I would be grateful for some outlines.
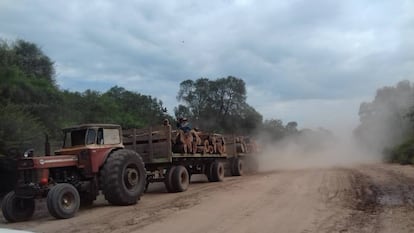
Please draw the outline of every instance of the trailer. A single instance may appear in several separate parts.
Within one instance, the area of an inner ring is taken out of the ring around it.
[[[187,133],[192,137],[190,145],[186,145],[192,149],[188,151],[185,150],[186,144],[180,138],[184,132],[179,130],[172,130],[170,125],[163,126],[146,128],[147,129],[123,129],[123,143],[126,149],[132,150],[138,153],[143,159],[147,173],[147,188],[150,183],[163,181],[168,192],[181,192],[187,190],[192,174],[205,174],[210,182],[218,182],[223,180],[225,171],[225,165],[228,159],[228,154],[225,153],[225,144],[224,137],[218,134],[209,134],[193,131]]]
[[[258,169],[258,150],[255,141],[246,136],[224,135],[213,133],[207,133],[193,130],[187,133],[192,134],[191,144],[187,146],[192,151],[185,151],[185,146],[179,136],[185,132],[178,130],[172,130],[170,125],[146,128],[144,129],[123,129],[123,143],[126,149],[132,150],[138,153],[143,159],[147,173],[147,188],[150,183],[163,181],[168,192],[181,192],[186,190],[193,174],[205,174],[210,182],[215,182],[222,181],[227,169],[232,176],[241,176],[245,170],[255,173]]]

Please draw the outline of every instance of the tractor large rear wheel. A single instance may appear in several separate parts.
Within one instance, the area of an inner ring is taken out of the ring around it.
[[[109,203],[116,205],[128,205],[135,204],[140,198],[144,191],[146,183],[146,170],[142,159],[140,155],[134,151],[130,150],[122,149],[112,153],[106,161],[102,169],[102,187],[105,198]]]
[[[4,218],[8,221],[10,222],[14,222],[25,221],[31,218],[34,212],[35,208],[35,203],[34,199],[25,199],[17,197],[14,191],[10,191],[3,199],[2,202],[2,206],[1,206]]]

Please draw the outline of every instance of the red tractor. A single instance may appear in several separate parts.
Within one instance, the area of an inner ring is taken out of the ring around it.
[[[64,136],[63,147],[55,152],[54,156],[49,155],[37,157],[26,154],[24,158],[20,158],[17,163],[17,167],[19,174],[18,182],[15,189],[7,194],[2,201],[2,209],[4,217],[10,222],[14,222],[27,220],[33,215],[35,208],[35,198],[47,198],[47,208],[52,216],[62,219],[74,217],[79,208],[80,204],[92,204],[101,190],[108,202],[115,205],[128,205],[135,204],[143,193],[146,183],[146,171],[142,158],[137,152],[125,149],[122,140],[122,131],[120,125],[100,124],[86,124],[68,128],[63,130]]]

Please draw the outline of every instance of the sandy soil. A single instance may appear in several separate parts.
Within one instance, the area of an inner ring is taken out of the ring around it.
[[[29,230],[37,232],[148,232],[154,233],[177,232],[195,233],[214,232],[291,232],[305,233],[316,232],[414,232],[414,167],[394,165],[375,164],[362,166],[277,171],[239,177],[229,177],[219,183],[208,183],[203,176],[194,177],[196,181],[191,184],[189,190],[183,193],[166,194],[162,184],[154,184],[137,205],[124,207],[109,206],[101,197],[91,208],[81,210],[75,218],[64,220],[56,220],[48,215],[44,201],[38,203],[38,208],[32,221],[8,225],[0,215],[0,227]]]

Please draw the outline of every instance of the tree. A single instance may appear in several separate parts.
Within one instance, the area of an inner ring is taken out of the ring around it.
[[[293,122],[288,122],[285,127],[285,129],[288,135],[289,134],[294,134],[298,132],[297,125],[298,127],[298,123],[296,122],[291,121]]]
[[[243,108],[246,103],[246,93],[245,84],[243,80],[234,77],[230,76],[226,78],[221,78],[212,83],[211,87],[212,91],[212,99],[211,103],[214,109],[216,109],[218,117],[225,117],[229,115],[236,114],[235,112]]]
[[[185,116],[191,119],[197,127],[211,131],[228,132],[235,133],[233,132],[247,133],[252,132],[257,126],[261,124],[262,116],[252,107],[246,103],[246,90],[244,81],[235,77],[230,76],[214,80],[210,80],[206,78],[202,78],[195,80],[186,80],[180,83],[180,88],[177,96],[177,100],[184,103],[175,108],[175,113],[176,117],[181,117]]]
[[[365,147],[380,152],[386,147],[391,147],[407,139],[412,133],[414,124],[410,119],[410,107],[413,106],[414,94],[414,89],[409,81],[401,81],[394,87],[385,87],[378,89],[374,101],[361,103],[359,111],[360,124],[354,131],[355,136],[359,139]]]
[[[114,86],[104,93],[101,93],[97,91],[87,90],[82,93],[74,93],[66,91],[64,93],[65,104],[67,107],[67,116],[64,121],[69,125],[83,123],[94,123],[98,122],[103,123],[108,123],[121,124],[124,128],[143,127],[153,125],[162,124],[162,120],[165,118],[171,118],[165,113],[165,109],[160,101],[155,98],[126,90],[125,88]],[[76,106],[83,106],[80,109]]]
[[[267,119],[269,120],[265,120],[262,126],[260,132],[264,135],[267,140],[272,140],[272,141],[276,140],[280,140],[281,138],[285,137],[285,128],[283,124],[282,120],[276,119]]]
[[[190,109],[189,108],[185,106],[180,104],[180,105],[177,106],[179,107],[175,107],[174,112],[177,119],[180,118],[182,118],[187,117],[191,115]]]
[[[35,44],[20,40],[13,43],[9,44],[4,41],[0,41],[0,108],[5,108],[11,105],[17,106],[19,110],[24,112],[26,117],[32,119],[36,119],[39,125],[49,133],[54,134],[59,124],[57,119],[60,111],[61,101],[60,94],[53,78],[54,74],[54,69],[53,64],[50,60]],[[15,132],[18,136],[18,131],[11,131],[11,133]],[[0,140],[8,140],[6,139],[0,138]],[[6,114],[4,111],[2,114]]]
[[[162,124],[163,119],[167,117],[166,110],[163,106],[163,102],[159,100],[150,96],[144,95],[127,90],[121,87],[115,86],[102,95],[103,97],[108,99],[106,100],[113,103],[118,107],[112,111],[119,111],[115,114],[117,115],[116,120],[125,127],[142,127],[150,125],[155,125]]]
[[[180,88],[177,96],[177,100],[185,103],[187,108],[190,112],[192,118],[199,118],[206,110],[208,104],[212,102],[211,95],[211,87],[212,81],[205,78],[200,78],[195,81],[191,80],[186,80],[180,83]]]
[[[54,78],[55,72],[54,68],[53,63],[48,56],[46,56],[43,52],[36,44],[22,40],[17,40],[14,45],[13,48],[16,58],[15,64],[28,76],[33,76],[37,78],[45,79],[51,83],[55,83]]]
[[[22,155],[24,151],[30,148],[34,148],[38,150],[42,149],[44,138],[44,133],[47,131],[41,123],[34,117],[28,112],[23,110],[22,108],[16,105],[12,104],[8,104],[0,108],[0,154],[12,156]]]

